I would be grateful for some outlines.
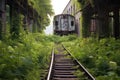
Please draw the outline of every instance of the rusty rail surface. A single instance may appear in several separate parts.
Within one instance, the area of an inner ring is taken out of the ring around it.
[[[54,48],[53,48],[51,57],[51,61],[48,73],[47,80],[50,80],[51,78],[52,71],[54,59]]]

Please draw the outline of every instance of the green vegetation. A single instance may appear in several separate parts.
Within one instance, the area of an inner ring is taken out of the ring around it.
[[[59,43],[71,41],[77,39],[77,35],[62,36],[53,35],[49,37],[51,40],[52,41],[55,43]]]
[[[38,19],[37,20],[40,25],[40,31],[44,29],[45,29],[45,27],[49,25],[50,21],[49,16],[52,16],[54,14],[51,3],[51,0],[28,0],[29,4],[34,8],[35,8],[35,9],[38,13],[40,16],[40,17],[41,18],[37,17]]]
[[[65,45],[70,51],[73,55],[73,56],[77,58],[97,80],[104,80],[108,79],[113,80],[119,80],[120,78],[120,53],[120,41],[119,39],[117,40],[113,38],[105,38],[100,40],[93,38],[79,38],[76,36],[75,35],[61,36],[51,35],[53,36],[47,36],[37,33],[27,33],[29,34],[21,33],[18,39],[14,39],[14,40],[8,37],[8,38],[3,41],[0,41],[0,65],[0,79],[3,80],[9,79],[10,80],[38,80],[43,77],[39,77],[47,74],[44,72],[48,67],[50,56],[51,51],[54,44],[55,43],[61,44],[59,43],[61,43]],[[80,72],[82,71],[78,71],[74,74],[77,74],[80,79],[83,75],[84,74]]]
[[[11,38],[5,39],[8,41],[0,41],[0,80],[40,80],[40,76],[44,73],[44,70],[48,68],[49,58],[52,48],[53,44],[54,43],[50,41],[47,36],[39,34],[39,33],[34,34],[28,33],[30,34],[21,34],[19,38],[20,39],[12,40]]]
[[[46,70],[48,67],[50,57],[50,53],[55,42],[56,43],[61,43],[65,45],[71,52],[88,70],[97,80],[120,80],[120,39],[116,40],[119,37],[119,28],[113,27],[109,28],[108,23],[109,17],[106,15],[110,12],[106,12],[108,5],[107,6],[98,0],[77,0],[73,1],[73,6],[75,2],[78,5],[75,5],[75,6],[77,10],[82,9],[82,15],[80,20],[81,22],[81,36],[84,38],[78,38],[74,35],[64,36],[55,36],[57,35],[50,36],[46,36],[36,32],[42,32],[45,27],[49,25],[50,21],[49,16],[52,16],[54,13],[52,9],[51,0],[15,0],[12,2],[9,0],[7,0],[11,2],[9,3],[5,3],[5,0],[1,0],[0,7],[1,11],[3,11],[0,15],[0,80],[39,80],[46,74],[44,70]],[[97,19],[97,16],[101,18],[100,23],[101,24],[103,24],[95,27],[99,29],[100,30],[96,30],[96,32],[93,36],[95,35],[98,38],[104,38],[99,40],[95,38],[86,38],[91,36],[90,27],[92,18],[93,19]],[[118,20],[119,14],[119,8],[117,12],[112,12],[116,16],[112,18],[115,19],[115,25],[113,26],[119,26],[119,18]],[[75,72],[79,77],[83,77],[83,73],[79,72]],[[112,36],[114,36],[116,39],[112,38],[106,38]],[[112,10],[117,6],[109,6],[113,9]],[[115,32],[112,32],[112,28],[114,30],[115,28]],[[2,13],[6,11],[6,15]],[[29,33],[29,31],[30,31],[35,33]],[[97,11],[93,12],[95,11],[93,10],[99,10]],[[5,11],[5,6],[6,6],[6,10]],[[103,6],[100,5],[103,4]],[[97,7],[95,6],[98,5]],[[110,34],[113,33],[115,34]]]
[[[80,23],[82,24],[81,27],[82,27],[82,31],[81,33],[82,37],[87,38],[91,36],[93,36],[99,38],[104,38],[115,37],[116,39],[120,37],[120,31],[119,27],[115,27],[118,26],[119,26],[119,9],[120,7],[115,8],[119,3],[120,5],[120,3],[116,2],[119,0],[116,0],[114,3],[114,0],[108,0],[110,1],[104,0],[77,0],[80,5],[81,10],[82,14],[81,12],[81,16],[80,20],[81,19]],[[114,15],[114,17],[110,17],[110,15]],[[112,11],[111,7],[114,6]],[[92,31],[93,26],[94,28]],[[111,9],[111,11],[108,10]],[[112,24],[114,25],[109,25]]]
[[[6,15],[0,14],[1,18],[0,16],[0,80],[40,80],[46,75],[45,71],[48,67],[49,60],[51,51],[54,43],[53,43],[51,35],[50,37],[43,35],[37,32],[43,32],[43,29],[45,29],[45,27],[49,25],[50,21],[49,16],[52,16],[54,13],[52,9],[51,0],[16,0],[12,2],[7,0],[7,2],[5,5],[5,0],[2,0],[0,4],[0,9],[2,9],[2,11],[6,11]],[[35,32],[33,33],[28,33],[30,32]],[[5,8],[6,5],[6,10],[4,10]],[[5,18],[6,16],[6,20]]]
[[[54,36],[56,35],[49,37],[50,40],[57,43],[61,43],[64,44],[67,49],[72,53],[74,57],[78,59],[87,69],[96,79],[97,80],[104,80],[108,79],[113,80],[119,80],[120,78],[120,53],[119,55],[120,51],[120,42],[119,38],[117,41],[115,38],[105,38],[100,40],[90,37],[92,38],[78,38],[78,37],[74,35],[64,36]],[[83,76],[81,72],[82,71],[78,71],[74,74],[78,74],[76,75],[81,78]]]
[[[11,1],[7,0],[7,3],[5,3],[5,0],[1,0],[0,6],[1,4],[0,9],[1,11],[5,11],[5,13],[7,15],[2,14],[4,13],[0,14],[1,18],[0,16],[0,40],[4,39],[6,35],[10,33],[11,37],[14,39],[19,38],[21,31],[21,29],[26,31],[27,32],[35,32],[33,33],[40,32],[44,32],[42,31],[46,28],[45,27],[49,25],[50,21],[50,16],[52,16],[54,14],[51,3],[51,0],[16,0],[11,3]]]
[[[71,52],[74,56],[75,57],[84,65],[93,76],[98,80],[108,80],[106,79],[115,80],[119,80],[120,78],[120,57],[119,59],[120,55],[120,40],[116,40],[113,38],[106,38],[99,40],[92,38],[85,38],[81,39],[79,38],[77,39],[73,40],[75,41],[63,42],[63,43]]]
[[[77,75],[80,80],[89,80],[86,76],[85,78],[84,72],[83,72],[79,70],[78,69],[75,73],[75,75]]]
[[[86,38],[90,36],[91,36],[90,27],[91,23],[91,19],[93,14],[92,15],[92,10],[89,10],[92,8],[86,8],[86,5],[87,7],[90,2],[91,4],[91,0],[76,0],[78,1],[77,4],[79,4],[78,9],[79,11],[79,9],[82,10],[81,17],[80,16],[80,21],[81,25],[80,23],[81,28],[80,33],[81,33],[81,37]]]
[[[51,37],[46,36],[39,33],[37,32],[43,32],[43,29],[45,29],[45,27],[49,25],[50,21],[49,16],[52,16],[54,13],[52,9],[51,0],[16,0],[12,2],[7,0],[7,3],[5,3],[5,0],[2,0],[0,4],[1,5],[0,8],[3,11],[6,11],[6,15],[0,14],[1,18],[0,16],[0,80],[39,80],[46,75],[45,71],[48,67],[49,60],[51,51],[54,43],[51,41]],[[30,32],[35,32],[33,33],[28,33]],[[6,10],[5,10],[5,6],[6,6]]]

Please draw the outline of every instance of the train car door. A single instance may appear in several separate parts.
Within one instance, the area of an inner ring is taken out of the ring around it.
[[[74,17],[69,16],[69,31],[75,31],[75,21]]]
[[[61,30],[64,31],[68,31],[69,24],[68,23],[68,17],[65,15],[63,15],[60,20],[61,24]]]

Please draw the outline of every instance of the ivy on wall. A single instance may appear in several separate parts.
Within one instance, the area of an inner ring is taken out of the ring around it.
[[[81,19],[80,22],[82,27],[81,32],[82,32],[81,35],[83,37],[89,37],[90,35],[90,24],[92,13],[88,7],[87,7],[89,4],[89,0],[80,0],[82,1],[78,0],[79,1],[81,2],[79,3],[82,11]]]

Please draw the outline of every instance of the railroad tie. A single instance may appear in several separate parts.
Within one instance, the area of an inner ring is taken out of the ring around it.
[[[69,55],[63,54],[55,54],[55,62],[53,68],[53,79],[51,80],[78,80],[76,75],[74,75],[74,72],[78,69],[74,67],[76,65],[72,62],[74,61],[69,57],[67,56]]]

